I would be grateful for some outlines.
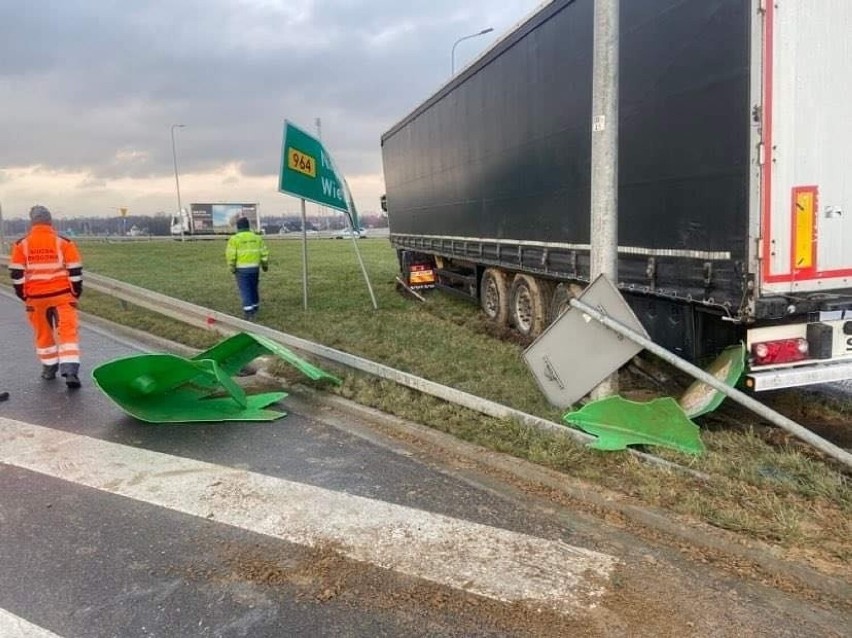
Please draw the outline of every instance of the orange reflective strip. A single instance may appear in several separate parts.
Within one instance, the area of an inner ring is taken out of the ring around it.
[[[53,280],[64,279],[66,276],[63,270],[58,272],[47,273],[41,274],[29,274],[25,277],[27,281],[51,281]]]
[[[31,264],[27,267],[32,270],[58,270],[63,269],[63,265],[59,260],[54,262],[48,262]]]

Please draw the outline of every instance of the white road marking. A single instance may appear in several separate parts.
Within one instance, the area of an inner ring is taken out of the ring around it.
[[[60,636],[29,622],[0,608],[0,635],[4,638],[61,638]]]
[[[511,602],[523,601],[565,612],[595,605],[617,561],[614,557],[574,546],[393,504],[218,465],[122,445],[0,417],[0,462],[85,486],[307,546],[328,545],[349,558],[497,600]]]

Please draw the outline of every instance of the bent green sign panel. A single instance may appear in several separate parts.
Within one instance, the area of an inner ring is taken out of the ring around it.
[[[345,212],[350,212],[350,201],[343,177],[336,169],[333,160],[320,141],[311,135],[289,122],[285,122],[282,150],[279,185],[279,192],[285,193]]]

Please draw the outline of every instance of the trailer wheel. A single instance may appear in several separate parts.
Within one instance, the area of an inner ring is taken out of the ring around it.
[[[504,272],[496,268],[487,268],[483,273],[480,285],[480,296],[481,306],[488,319],[501,326],[507,325],[509,311],[509,299],[507,278]]]
[[[524,274],[517,274],[513,281],[510,292],[510,315],[512,323],[523,336],[535,337],[539,335],[547,325],[551,288],[550,282],[539,280]]]
[[[576,284],[562,282],[557,285],[555,289],[549,305],[549,324],[554,321],[564,312],[570,309],[570,300],[578,296],[582,293],[582,287]]]

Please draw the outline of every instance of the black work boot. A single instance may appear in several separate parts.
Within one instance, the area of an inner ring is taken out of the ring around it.
[[[57,363],[52,365],[42,365],[41,378],[45,380],[55,380],[58,369]]]
[[[67,388],[72,389],[77,389],[81,387],[80,380],[78,376],[79,370],[79,363],[62,362],[60,365],[60,373],[62,377],[64,377]]]

